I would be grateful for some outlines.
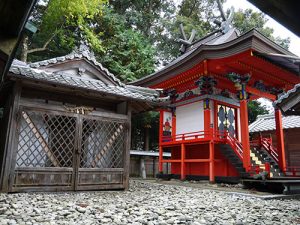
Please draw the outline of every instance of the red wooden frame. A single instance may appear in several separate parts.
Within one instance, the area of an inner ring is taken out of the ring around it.
[[[241,108],[237,106],[232,104],[216,100],[214,100],[214,126],[217,131],[218,129],[218,114],[217,116],[218,110],[218,104],[221,105],[222,105],[233,108],[235,111],[235,120],[236,136],[238,140],[239,138],[239,126],[238,121],[239,123],[238,118],[239,120],[238,115],[238,109],[240,109]]]

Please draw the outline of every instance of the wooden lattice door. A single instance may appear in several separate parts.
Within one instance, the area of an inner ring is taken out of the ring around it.
[[[217,106],[218,111],[217,116],[217,126],[218,130],[222,133],[222,132],[226,131],[231,135],[235,137],[237,137],[237,124],[236,120],[237,116],[237,109],[229,106],[218,104]]]
[[[110,118],[106,118],[99,116],[90,116],[72,113],[56,112],[21,107],[19,114],[18,128],[16,132],[17,136],[17,148],[14,155],[14,167],[11,172],[10,191],[35,190],[85,190],[92,189],[123,188],[124,160],[128,138],[127,133],[127,120],[123,120]]]
[[[76,184],[76,189],[79,190],[95,189],[116,188],[120,188],[123,184],[124,168],[125,164],[124,160],[125,156],[127,141],[127,121],[108,118],[99,118],[84,116],[80,117],[80,134],[81,136],[79,146],[79,159],[78,174]]]

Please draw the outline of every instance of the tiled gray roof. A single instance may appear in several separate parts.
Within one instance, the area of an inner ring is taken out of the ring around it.
[[[159,91],[147,88],[137,87],[131,85],[127,85],[123,84],[122,86],[112,85],[108,85],[103,82],[99,80],[88,78],[78,77],[62,72],[57,72],[53,73],[51,72],[47,72],[41,69],[35,69],[30,67],[26,65],[22,65],[16,62],[11,67],[9,76],[14,77],[20,79],[26,79],[55,84],[65,86],[85,89],[95,91],[101,93],[109,94],[126,98],[131,99],[155,103],[164,102],[168,100],[167,98],[159,98]]]
[[[291,89],[286,93],[280,96],[279,99],[274,102],[275,105],[279,104],[286,99],[290,97],[289,96],[297,92],[300,92],[300,83],[297,84]]]
[[[267,115],[262,115],[258,116],[257,120],[250,124],[249,128],[249,132],[251,133],[258,132],[275,130],[276,128],[275,122],[275,118],[274,114],[271,114]],[[300,116],[283,116],[282,118],[283,128],[286,129],[295,128],[299,128],[300,126]]]
[[[106,73],[106,75],[116,82],[116,83],[121,86],[125,86],[124,85],[119,79],[115,77],[116,76],[107,70],[102,64],[97,61],[92,51],[90,51],[89,47],[83,44],[81,44],[79,48],[75,48],[71,53],[65,56],[62,56],[46,60],[40,61],[33,63],[29,64],[30,67],[34,68],[38,68],[47,66],[53,64],[61,63],[69,60],[78,59],[85,59],[96,66],[97,67],[102,71]]]

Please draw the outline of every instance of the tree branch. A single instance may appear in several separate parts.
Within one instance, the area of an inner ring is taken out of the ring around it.
[[[45,51],[47,48],[47,47],[53,39],[55,37],[56,33],[56,31],[45,43],[43,46],[44,47],[39,48],[29,49],[27,52],[28,54],[41,51]]]

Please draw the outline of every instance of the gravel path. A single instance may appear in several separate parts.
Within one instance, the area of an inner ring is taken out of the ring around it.
[[[0,194],[0,224],[82,224],[86,225],[91,224],[146,224],[151,225],[158,224],[162,225],[167,224],[254,224],[300,224],[300,200],[266,200],[210,190],[204,190],[187,187],[182,187],[158,184],[136,181],[131,181],[131,187],[129,191],[125,192],[91,192],[69,193],[42,193]]]

